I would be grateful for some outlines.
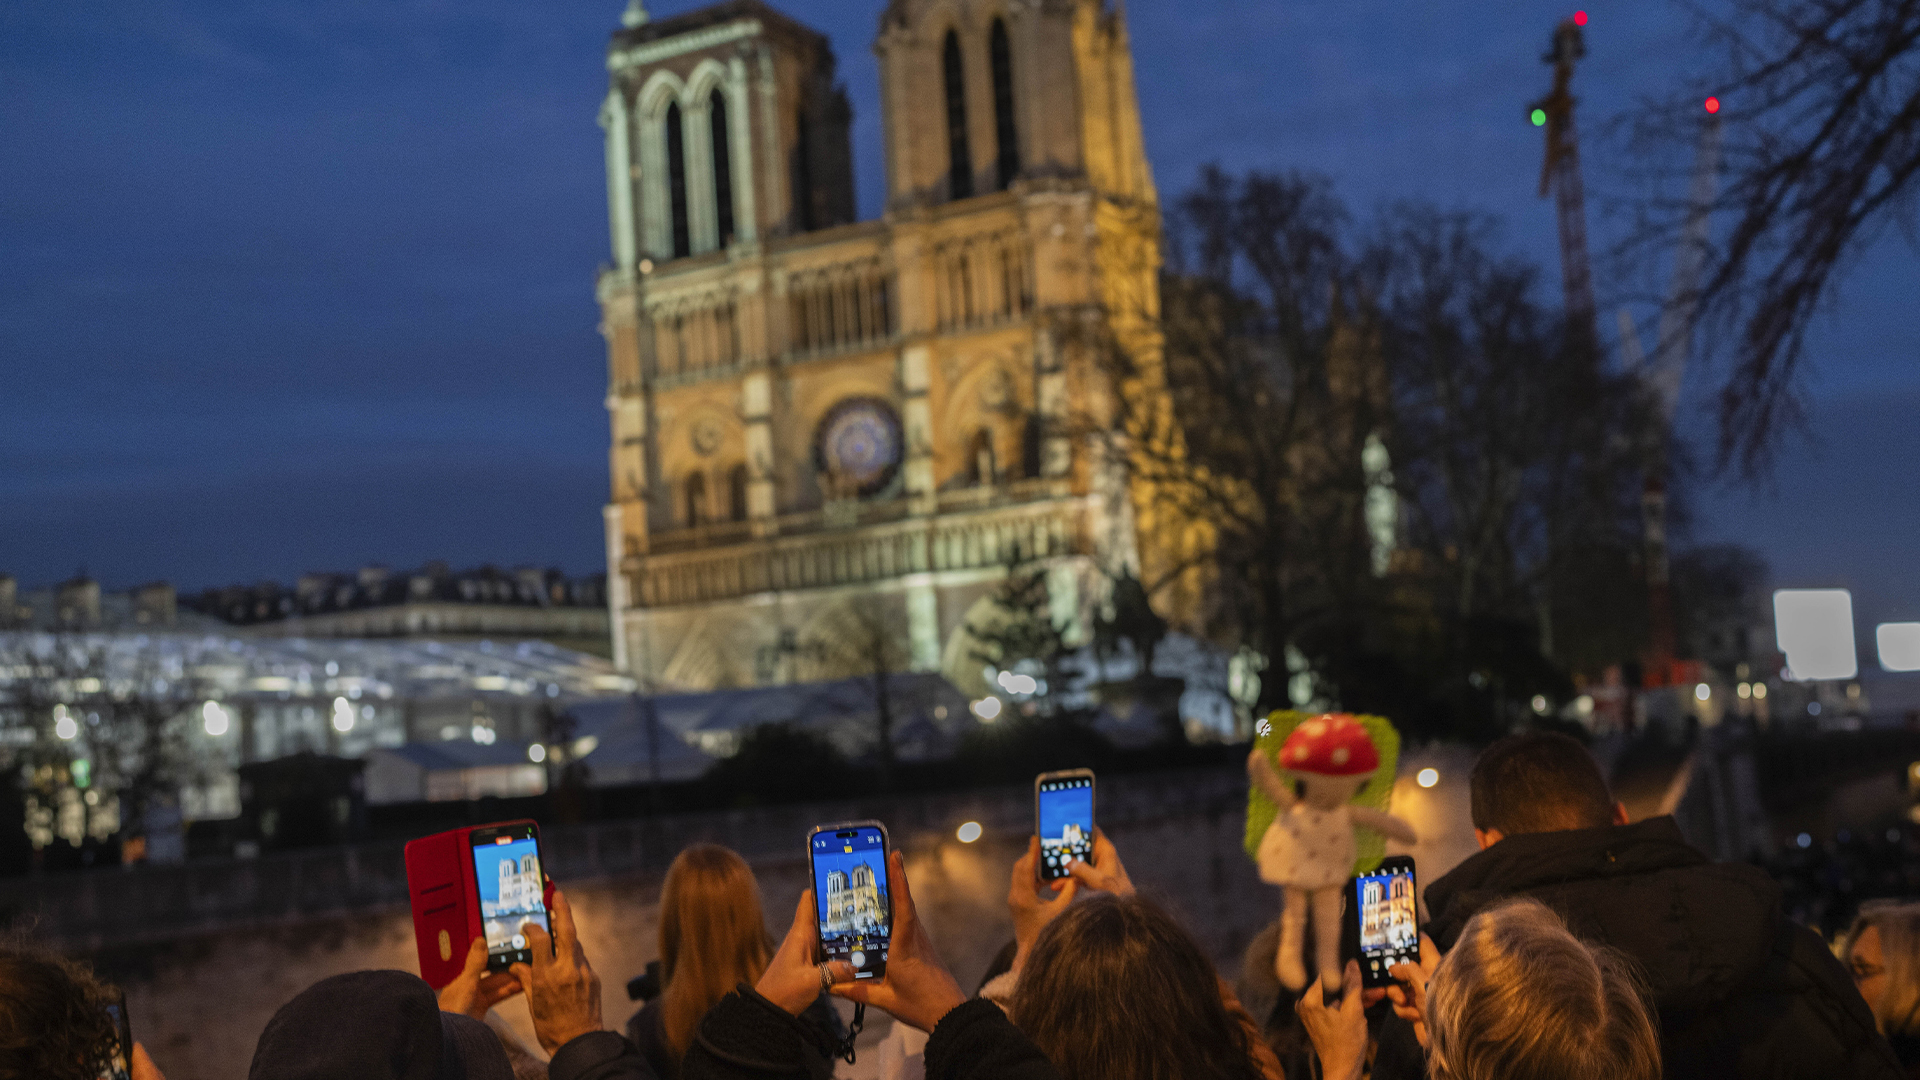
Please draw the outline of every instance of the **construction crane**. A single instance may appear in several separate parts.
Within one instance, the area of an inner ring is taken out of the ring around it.
[[[1654,353],[1650,364],[1644,357],[1631,313],[1624,307],[1619,311],[1622,355],[1626,369],[1641,379],[1656,407],[1656,428],[1649,447],[1642,501],[1645,570],[1648,586],[1649,643],[1645,681],[1650,687],[1684,681],[1674,662],[1677,644],[1673,617],[1666,537],[1666,478],[1674,417],[1687,364],[1699,303],[1700,275],[1708,248],[1710,216],[1716,194],[1722,128],[1717,98],[1706,101],[1707,118],[1702,125],[1690,189],[1688,212],[1677,250],[1669,290],[1661,310]]]
[[[1576,62],[1586,54],[1581,27],[1587,22],[1585,12],[1579,12],[1558,24],[1543,60],[1554,67],[1554,85],[1549,95],[1529,107],[1532,121],[1546,129],[1546,149],[1540,181],[1540,196],[1554,195],[1556,202],[1565,298],[1564,305],[1569,331],[1597,357],[1597,316],[1586,236],[1584,197],[1574,119],[1575,98],[1569,89]]]

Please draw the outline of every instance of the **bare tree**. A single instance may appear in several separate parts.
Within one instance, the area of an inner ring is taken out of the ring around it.
[[[890,784],[897,764],[896,733],[899,720],[922,702],[903,701],[897,676],[911,670],[913,660],[910,631],[904,611],[888,597],[865,593],[847,600],[798,644],[799,653],[815,680],[856,679],[865,687],[873,712],[875,750],[883,784]]]
[[[1920,0],[1732,0],[1721,9],[1695,8],[1699,29],[1721,57],[1711,70],[1669,101],[1652,103],[1632,119],[1638,160],[1653,161],[1650,180],[1676,179],[1684,173],[1681,151],[1693,145],[1706,96],[1716,96],[1725,126],[1725,182],[1716,203],[1717,215],[1733,221],[1725,240],[1711,250],[1700,291],[1706,342],[1725,340],[1730,365],[1719,392],[1718,462],[1751,475],[1764,467],[1780,433],[1802,421],[1799,376],[1809,322],[1835,295],[1848,264],[1891,226],[1912,234],[1920,153]],[[1626,251],[1644,257],[1679,242],[1685,228],[1687,200],[1676,198],[1647,201]]]

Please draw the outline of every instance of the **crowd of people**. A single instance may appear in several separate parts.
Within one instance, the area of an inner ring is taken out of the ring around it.
[[[374,970],[325,978],[280,1008],[258,1040],[250,1080],[644,1080],[824,1080],[851,1043],[831,997],[886,1011],[897,1023],[875,1051],[887,1080],[1328,1080],[1721,1077],[1920,1077],[1920,905],[1876,904],[1862,909],[1839,954],[1784,912],[1780,887],[1756,866],[1714,863],[1686,844],[1670,817],[1631,822],[1583,745],[1559,734],[1504,739],[1483,753],[1470,777],[1473,826],[1482,850],[1428,885],[1419,960],[1393,967],[1390,987],[1362,990],[1359,963],[1348,961],[1336,987],[1325,975],[1284,1006],[1307,1051],[1276,1053],[1274,1017],[1252,1017],[1181,919],[1135,889],[1116,845],[1096,830],[1093,860],[1073,863],[1070,877],[1041,884],[1037,837],[1013,866],[1008,901],[1015,937],[971,994],[942,962],[917,911],[903,855],[891,852],[892,941],[883,979],[859,982],[846,962],[819,963],[813,895],[803,892],[783,940],[769,936],[752,870],[729,849],[699,844],[679,854],[663,883],[658,920],[661,992],[616,1033],[603,1022],[601,988],[564,894],[554,893],[551,936],[528,924],[533,962],[489,973],[484,941],[474,942],[462,974],[437,992],[411,973]],[[116,1041],[104,1008],[111,992],[82,965],[23,944],[0,949],[0,1079],[97,1080]],[[544,1064],[483,1023],[490,1008],[524,994]],[[142,1047],[130,1060],[132,1080],[162,1080]]]

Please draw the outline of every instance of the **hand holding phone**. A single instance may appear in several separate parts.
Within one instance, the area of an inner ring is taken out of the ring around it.
[[[897,889],[897,907],[890,967],[884,981],[836,982],[831,989],[834,995],[883,1009],[902,1022],[923,1032],[931,1032],[946,1014],[968,1000],[953,976],[940,960],[917,913],[906,874],[904,858],[896,851],[890,856],[891,881]]]

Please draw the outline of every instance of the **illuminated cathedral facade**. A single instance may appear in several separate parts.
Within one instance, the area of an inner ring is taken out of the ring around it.
[[[1152,342],[1159,263],[1157,198],[1141,140],[1127,32],[1111,0],[891,0],[877,30],[887,191],[879,220],[855,221],[849,108],[825,37],[757,0],[737,0],[654,21],[635,0],[608,51],[610,86],[603,108],[613,258],[596,288],[609,358],[611,496],[604,511],[615,661],[650,687],[697,690],[827,677],[795,643],[836,633],[861,605],[882,604],[912,668],[978,680],[965,629],[1015,559],[1045,568],[1056,621],[1078,623],[1114,571],[1140,568],[1142,519],[1153,511],[1082,425],[1113,393],[1090,342]]]
[[[875,929],[885,921],[887,909],[884,889],[878,884],[872,867],[863,862],[852,867],[850,871],[834,870],[827,874],[826,903],[827,917],[824,929],[829,933],[862,933]]]

